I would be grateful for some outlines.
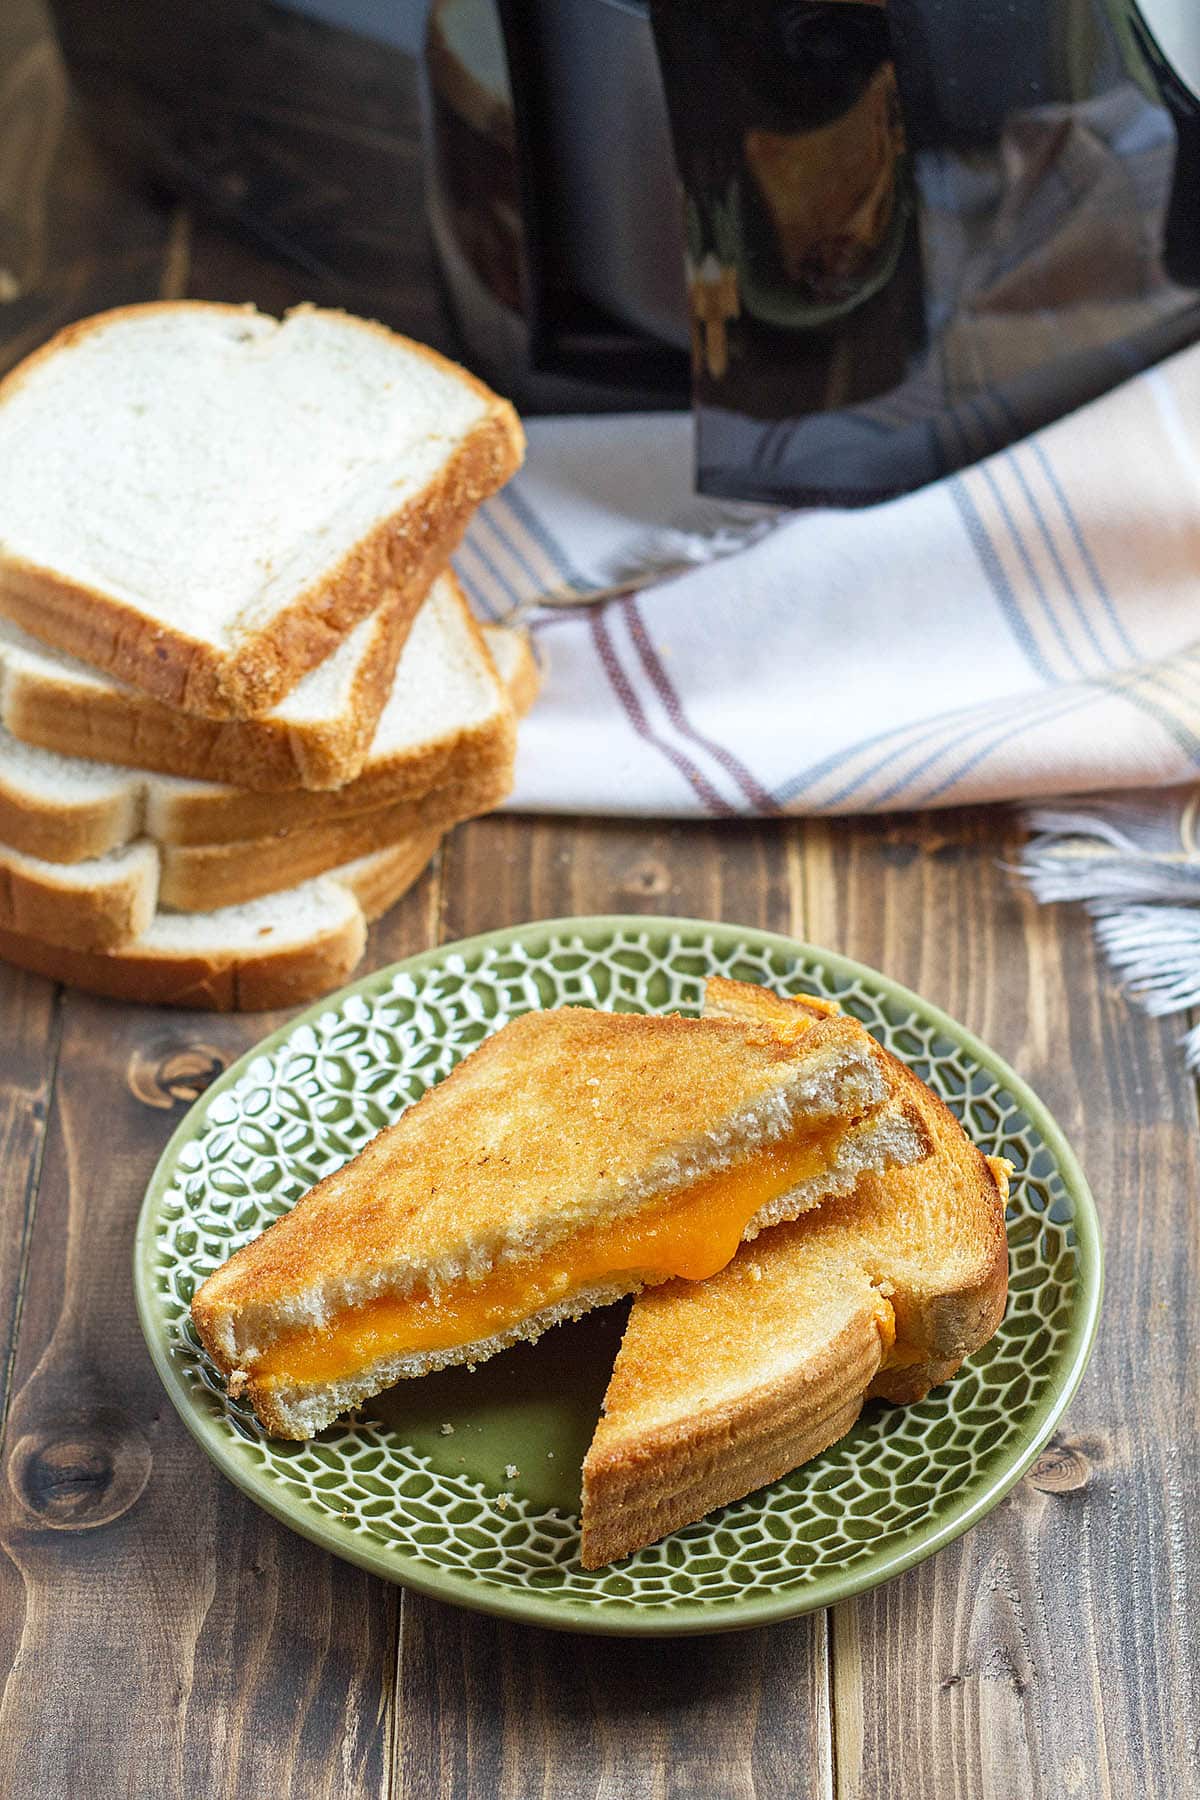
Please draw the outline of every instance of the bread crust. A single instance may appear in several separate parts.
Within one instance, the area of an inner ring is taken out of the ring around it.
[[[499,804],[511,788],[509,770],[502,768],[435,790],[416,803],[402,801],[393,806],[321,822],[295,832],[219,845],[167,846],[161,850],[160,903],[180,910],[208,912],[286,888],[419,833],[439,832]]]
[[[324,822],[293,832],[214,845],[159,847],[150,839],[135,840],[133,865],[128,851],[115,872],[99,861],[87,886],[67,881],[68,864],[35,868],[0,844],[0,924],[78,950],[109,950],[129,945],[146,931],[158,906],[191,913],[208,913],[291,888],[311,878],[382,849],[445,830],[464,819],[497,805],[510,788],[510,770],[504,766],[435,790],[419,800]]]
[[[411,620],[426,588],[456,547],[475,508],[517,471],[524,453],[524,436],[514,409],[477,378],[428,347],[336,310],[303,306],[288,312],[327,315],[398,343],[470,386],[486,404],[486,413],[425,488],[353,546],[259,630],[245,630],[235,651],[226,652],[148,616],[114,596],[13,556],[0,556],[0,612],[35,636],[139,688],[180,711],[217,719],[257,717],[271,708],[338,645],[344,634],[375,608],[382,593],[397,591]],[[113,309],[66,327],[0,382],[0,407],[43,360],[66,349],[86,333],[126,318],[181,311],[214,310],[213,302],[164,301]],[[251,315],[255,308],[218,305],[215,311]]]
[[[329,815],[363,812],[435,786],[452,765],[482,765],[514,756],[517,723],[500,709],[484,722],[447,731],[393,761],[370,762],[371,741],[353,751],[358,770],[332,782],[340,726],[330,733],[293,731],[279,720],[198,720],[138,696],[133,705],[118,693],[51,691],[16,674],[4,696],[4,721],[14,737],[47,751],[159,774],[228,784],[225,794],[191,798],[191,810],[213,815],[195,828],[209,841],[219,841],[218,815],[228,817],[227,831],[246,838]],[[362,728],[372,735],[379,716],[368,708]],[[344,751],[360,734],[358,727],[344,739]]]
[[[128,788],[84,803],[30,802],[17,787],[7,786],[0,773],[0,842],[26,855],[66,864],[108,854],[143,832],[161,845],[199,847],[210,857],[216,847],[262,840],[277,846],[280,859],[286,840],[345,827],[365,813],[410,807],[413,827],[470,817],[500,803],[511,790],[516,742],[516,718],[501,704],[478,725],[451,730],[390,762],[385,760],[340,789],[322,793],[293,789],[273,795],[233,786],[172,793],[155,807],[153,777],[139,790],[135,771]],[[512,706],[529,696],[531,653],[527,651],[512,664],[509,689]],[[473,619],[467,627],[474,638],[478,632]],[[62,753],[57,744],[41,746]]]
[[[127,789],[95,799],[82,806],[77,804],[32,802],[23,794],[6,786],[0,778],[0,843],[40,860],[69,864],[100,857],[131,841],[139,833],[142,810],[135,795]]]
[[[27,933],[0,927],[0,960],[100,996],[130,1002],[226,1012],[254,1012],[303,1004],[343,984],[353,972],[365,950],[368,923],[398,900],[434,855],[439,841],[436,833],[384,852],[337,875],[355,899],[342,920],[305,941],[274,949],[264,944],[253,949],[231,951],[216,938],[209,950],[172,956],[148,954],[135,943],[107,954],[55,946]]]
[[[686,1424],[674,1423],[649,1433],[633,1448],[625,1444],[590,1451],[583,1467],[581,1560],[585,1569],[602,1567],[776,1480],[834,1443],[855,1423],[882,1358],[888,1329],[876,1297],[868,1291],[819,1359],[808,1366],[804,1381],[764,1383],[730,1403],[713,1406]]]
[[[0,705],[4,725],[18,740],[61,754],[266,791],[281,788],[320,790],[339,787],[359,773],[369,752],[378,720],[391,692],[397,664],[416,609],[407,594],[384,600],[366,656],[356,671],[342,711],[337,717],[295,722],[273,713],[254,719],[208,719],[174,709],[136,689],[99,689],[46,679],[16,666],[7,673]]]
[[[48,941],[81,951],[106,951],[131,942],[147,929],[155,913],[158,896],[158,870],[155,858],[135,854],[121,858],[116,867],[100,872],[94,885],[80,888],[56,875],[33,870],[20,859],[10,862],[0,860],[0,928],[23,933],[35,933]]]

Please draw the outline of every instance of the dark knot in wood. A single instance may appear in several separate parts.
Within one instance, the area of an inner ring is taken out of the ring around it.
[[[662,862],[653,858],[643,858],[634,863],[626,870],[622,884],[623,892],[642,897],[657,897],[670,892],[671,878],[668,870]]]
[[[160,1039],[134,1052],[129,1063],[127,1078],[130,1089],[139,1100],[152,1107],[168,1109],[175,1105],[191,1105],[224,1069],[228,1058],[219,1050],[207,1044],[181,1044],[177,1041]]]
[[[100,1408],[23,1435],[14,1446],[8,1465],[9,1484],[20,1504],[44,1526],[64,1530],[90,1530],[109,1523],[128,1511],[140,1496],[149,1477],[152,1459],[149,1443],[135,1421],[117,1408]]]
[[[1080,1490],[1087,1484],[1092,1467],[1080,1448],[1054,1438],[1037,1459],[1027,1477],[1030,1484],[1039,1491],[1049,1493],[1066,1493]]]

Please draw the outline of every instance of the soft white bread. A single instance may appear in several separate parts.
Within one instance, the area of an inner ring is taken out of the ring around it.
[[[158,905],[159,859],[155,846],[141,839],[100,859],[72,865],[53,864],[30,858],[0,846],[0,928],[36,934],[48,942],[83,950],[107,950],[134,941],[149,927]]]
[[[921,1162],[865,1173],[853,1191],[767,1233],[704,1283],[671,1282],[642,1294],[634,1304],[583,1473],[583,1563],[593,1568],[615,1560],[795,1469],[848,1431],[871,1394],[904,1401],[919,1399],[992,1335],[1003,1313],[1008,1278],[1004,1210],[1009,1165],[983,1157],[942,1102],[910,1071],[888,1058],[898,1099],[919,1116],[933,1150]],[[783,1001],[763,990],[721,980],[708,984],[714,1016],[783,1024],[809,1010],[809,1002]]]
[[[345,789],[369,759],[377,764],[387,745],[411,757],[424,738],[432,743],[448,721],[470,717],[496,688],[478,634],[454,577],[448,572],[437,580],[412,626],[404,616],[407,641],[401,651],[393,603],[355,628],[335,654],[310,674],[270,714],[255,720],[211,721],[182,714],[120,682],[40,644],[19,629],[0,620],[0,722],[13,739],[63,756],[155,771],[262,793],[282,788],[294,793],[293,807],[304,805],[303,789]]]
[[[422,346],[346,314],[302,306],[279,321],[246,308],[187,301],[125,307],[68,327],[0,382],[0,613],[41,639],[183,711],[219,718],[258,716],[272,707],[389,594],[413,614],[429,582],[447,560],[475,507],[514,473],[524,441],[514,410],[467,372]]]
[[[220,1368],[239,1379],[268,1430],[285,1437],[306,1437],[393,1381],[457,1363],[478,1363],[508,1345],[665,1276],[644,1261],[665,1254],[659,1225],[677,1195],[685,1208],[698,1184],[728,1170],[740,1185],[757,1155],[800,1138],[811,1145],[811,1174],[791,1195],[794,1211],[852,1187],[861,1169],[924,1155],[925,1139],[914,1121],[880,1105],[890,1091],[877,1049],[843,1021],[833,1021],[797,1046],[783,1035],[720,1021],[605,1014],[571,1008],[520,1017],[488,1040],[345,1167],[326,1178],[270,1229],[208,1278],[192,1306],[198,1331]],[[468,1336],[457,1330],[415,1349],[382,1342],[373,1332],[362,1357],[334,1375],[297,1374],[286,1364],[293,1338],[324,1340],[330,1327],[384,1301],[479,1305],[480,1285],[495,1280],[504,1288],[503,1304],[486,1303],[491,1329]],[[753,1217],[738,1211],[731,1229],[751,1236],[778,1215],[773,1189]],[[578,1247],[613,1229],[622,1240],[616,1249],[589,1250],[588,1275],[579,1275]],[[648,1222],[654,1233],[654,1251],[631,1252],[628,1232]]]
[[[467,797],[460,818],[494,805],[510,785],[515,732],[511,709],[460,595],[439,585],[414,625],[364,776],[339,791],[318,795],[295,791],[269,796],[239,788],[129,770],[24,744],[0,730],[0,841],[28,856],[58,863],[102,856],[142,836],[162,845],[210,845],[315,831],[365,811],[422,802],[424,792],[458,785]],[[492,627],[483,634],[513,704],[523,711],[536,691],[537,670],[524,638],[514,632]]]
[[[435,832],[380,851],[292,889],[240,906],[209,914],[159,913],[135,943],[109,954],[63,949],[26,933],[0,928],[0,959],[96,994],[126,1001],[220,1011],[256,1011],[305,1003],[348,980],[363,955],[368,922],[382,914],[405,892],[435,853],[439,839]]]
[[[126,946],[145,932],[157,909],[210,914],[296,885],[382,848],[434,835],[501,802],[511,787],[510,769],[500,767],[430,792],[423,799],[327,821],[294,832],[216,845],[162,846],[141,838],[97,858],[67,865],[29,857],[0,844],[0,927],[33,932],[48,942],[83,950],[107,950]]]
[[[66,755],[119,762],[215,780],[231,779],[256,788],[287,786],[320,789],[341,785],[360,771],[392,687],[400,652],[411,625],[411,608],[390,598],[349,632],[334,651],[264,715],[255,719],[212,720],[181,712],[116,679],[38,641],[10,621],[0,618],[0,720],[11,735],[32,745],[48,745]]]

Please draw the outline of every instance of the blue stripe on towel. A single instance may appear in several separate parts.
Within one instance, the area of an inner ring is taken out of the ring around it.
[[[1131,659],[1136,659],[1138,653],[1126,631],[1089,548],[1075,514],[1042,443],[1035,435],[1028,440],[1029,448],[1038,461],[1054,493],[1074,542],[1097,594],[1124,649]]]
[[[1047,685],[1058,685],[1060,679],[1045,661],[1022,611],[981,516],[960,474],[949,479],[947,488],[959,512],[970,542],[1001,611],[1032,668]]]
[[[1105,651],[1094,629],[1055,544],[1042,508],[1023,471],[1014,451],[1010,448],[1005,454],[1005,458],[1012,470],[1035,520],[1056,572],[1070,600],[1076,616],[1103,667],[1114,667],[1113,660]]]
[[[506,488],[500,498],[516,515],[523,527],[538,544],[558,570],[566,583],[582,595],[599,585],[579,573],[556,538],[523,496],[515,482]]]
[[[1190,758],[1195,766],[1200,766],[1200,737],[1175,711],[1141,691],[1134,683],[1144,683],[1158,689],[1160,694],[1167,694],[1174,704],[1179,698],[1170,687],[1162,674],[1153,670],[1135,671],[1132,679],[1120,689],[1123,696],[1156,720]]]
[[[979,473],[988,486],[1011,536],[1023,566],[1041,605],[1041,609],[1064,654],[1079,676],[1084,676],[1088,673],[1071,646],[1056,612],[1049,599],[1021,531],[988,464],[980,465]]]
[[[521,600],[534,600],[546,591],[547,582],[545,573],[535,568],[510,531],[506,529],[493,503],[485,502],[480,508],[477,517],[477,527],[486,528],[505,552],[517,563],[529,585],[520,590],[510,578],[510,590]],[[475,532],[471,539],[475,542]]]
[[[942,739],[915,769],[910,768],[882,797],[895,793],[940,757],[966,741],[977,732],[986,728],[1000,706],[1010,716],[1014,707],[1019,708],[1022,722],[1028,722],[1030,705],[1042,705],[1062,690],[1056,688],[1051,695],[1020,695],[1006,702],[993,702],[982,716],[977,715],[960,730],[965,714],[961,708],[877,734],[824,758],[820,763],[796,776],[775,795],[783,803],[864,751],[887,743],[888,749],[867,768],[829,796],[814,803],[823,811],[838,807],[892,761],[925,748],[934,738]],[[903,744],[895,741],[913,732]],[[871,804],[878,804],[880,796],[875,796]]]
[[[950,775],[920,796],[909,798],[905,803],[913,808],[929,805],[953,789],[982,762],[996,750],[1016,736],[1034,726],[1041,726],[1092,704],[1104,689],[1104,683],[1088,681],[1074,686],[1061,695],[1056,704],[1043,710],[1035,718],[1026,713],[1020,720],[1009,724],[975,752]]]
[[[985,759],[1020,732],[1055,720],[1081,708],[1098,698],[1111,697],[1130,702],[1152,717],[1196,765],[1200,767],[1200,739],[1180,720],[1149,697],[1136,691],[1129,678],[1118,675],[1110,679],[1091,680],[1073,687],[1074,698],[1064,697],[1064,704],[1041,712],[1035,717],[1027,713],[1018,721],[1007,726],[942,782],[908,804],[916,806],[928,805],[955,787]],[[1143,671],[1136,678],[1163,687],[1161,679],[1152,671]],[[892,796],[885,794],[879,798],[886,802]]]
[[[902,748],[914,748],[927,739],[941,721],[916,720],[907,726],[889,728],[829,754],[816,763],[800,771],[774,790],[774,797],[781,806],[785,806],[812,785],[858,755],[886,743],[891,743],[908,732],[918,732],[918,738]],[[845,792],[852,792],[890,758],[886,757],[849,784]]]
[[[480,543],[477,525],[463,541],[459,554],[466,551],[478,558],[488,577],[508,598],[512,606],[517,606],[527,597],[519,592],[510,580],[496,565]]]

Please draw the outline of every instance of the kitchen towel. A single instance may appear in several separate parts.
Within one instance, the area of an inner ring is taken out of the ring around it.
[[[1179,784],[1200,774],[1200,346],[1186,350],[1009,448],[898,500],[856,511],[775,512],[691,496],[691,419],[677,414],[531,420],[526,468],[477,515],[456,563],[481,615],[529,625],[546,673],[542,693],[522,730],[513,810],[688,817],[866,812]],[[974,404],[981,442],[988,427],[986,398]]]

